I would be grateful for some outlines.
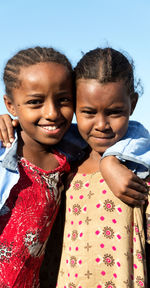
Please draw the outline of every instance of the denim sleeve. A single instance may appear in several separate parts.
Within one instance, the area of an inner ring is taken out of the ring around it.
[[[123,138],[115,144],[107,149],[103,155],[102,159],[103,158],[107,156],[113,155],[117,157],[120,161],[124,161],[128,168],[133,170],[138,176],[142,178],[146,178],[150,173],[150,134],[148,130],[140,123],[136,121],[129,121],[129,124],[127,132]]]

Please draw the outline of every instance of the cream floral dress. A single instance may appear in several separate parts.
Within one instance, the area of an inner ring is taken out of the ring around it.
[[[143,213],[142,208],[132,208],[119,200],[110,190],[99,172],[92,174],[82,174],[78,173],[74,176],[66,195],[66,220],[64,232],[63,247],[62,255],[57,284],[57,288],[134,288],[143,287],[148,288],[147,281],[145,246],[145,238],[143,226]]]

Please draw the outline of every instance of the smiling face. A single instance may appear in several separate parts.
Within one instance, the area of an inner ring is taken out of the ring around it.
[[[84,139],[94,151],[98,152],[102,155],[106,149],[114,144],[122,138],[125,134],[127,130],[128,126],[129,117],[132,113],[136,104],[136,95],[131,99],[123,82],[124,81],[111,82],[104,84],[102,84],[97,81],[93,79],[78,79],[77,82],[77,87],[76,114],[79,132]]]
[[[55,145],[60,141],[72,122],[73,110],[72,85],[71,75],[67,68],[63,65],[51,62],[47,63],[40,63],[26,67],[21,68],[19,76],[20,84],[19,88],[13,88],[12,91],[13,99],[11,100],[8,96],[4,96],[5,103],[8,110],[12,115],[18,117],[22,130],[22,137],[24,141],[33,144]]]

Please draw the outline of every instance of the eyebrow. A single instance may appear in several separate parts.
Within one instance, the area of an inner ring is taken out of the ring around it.
[[[30,97],[40,97],[45,94],[40,93],[42,94],[38,93],[33,93],[35,94],[28,94],[25,96]]]
[[[35,97],[35,98],[39,97],[40,99],[40,97],[45,95],[45,94],[41,92],[41,93],[28,94],[25,96],[30,97]],[[60,96],[58,95],[62,96],[60,95],[70,94],[70,92],[66,90],[62,91],[60,91],[59,93],[59,91],[55,93],[56,97],[57,95]]]
[[[96,108],[87,106],[81,106],[78,108],[82,109],[91,110],[96,110]]]
[[[59,92],[59,91],[55,94],[58,95],[56,94],[60,95],[67,94],[68,93],[69,95],[70,91],[66,90],[62,90],[62,91]]]
[[[107,109],[119,109],[124,107],[124,104],[113,104],[111,105],[106,108]]]

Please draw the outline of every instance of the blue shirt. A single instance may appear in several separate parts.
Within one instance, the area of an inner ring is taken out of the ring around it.
[[[148,130],[140,123],[136,121],[129,121],[129,124],[127,132],[123,138],[115,144],[107,149],[103,155],[102,159],[103,158],[110,155],[114,155],[120,160],[124,162],[125,162],[126,166],[139,176],[141,178],[146,178],[150,173],[150,134]]]
[[[19,173],[17,159],[17,138],[16,136],[15,140],[12,145],[11,148],[3,148],[1,144],[0,151],[0,209],[1,209],[9,196],[11,190],[14,185],[18,182],[19,178]],[[1,214],[4,213],[6,212],[2,210],[6,209],[4,208],[0,211]]]
[[[150,172],[150,136],[148,131],[139,123],[135,121],[130,121],[127,133],[120,141],[106,150],[103,157],[110,155],[114,155],[118,156],[120,160],[129,162],[131,164],[127,166],[136,172],[143,178],[147,176]],[[10,148],[4,148],[1,144],[0,151],[0,214],[5,213],[5,208],[4,204],[9,196],[10,192],[12,188],[18,181],[20,176],[19,174],[17,157],[17,146],[18,142],[17,137],[17,133],[15,133],[15,140]],[[64,154],[65,154],[69,162],[78,160],[83,158],[85,154],[84,150],[87,146],[87,144],[81,137],[78,131],[76,124],[72,124],[69,130],[65,135],[62,140],[55,148]]]

